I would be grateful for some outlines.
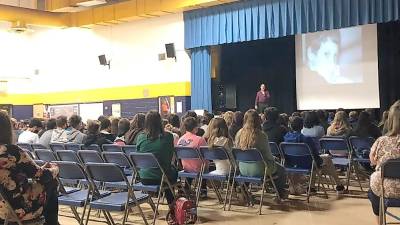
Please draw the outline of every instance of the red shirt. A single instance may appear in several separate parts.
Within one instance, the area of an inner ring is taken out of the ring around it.
[[[198,149],[203,146],[207,146],[207,143],[203,137],[196,136],[196,135],[190,132],[186,132],[179,140],[178,142],[178,146],[189,147],[194,149]],[[182,160],[182,164],[184,171],[189,172],[199,172],[201,169],[202,162],[199,160],[193,159],[195,160]]]
[[[270,96],[270,95],[269,91],[265,90],[264,94],[261,90],[259,92],[258,90],[255,101],[255,105],[258,105],[258,103],[268,103]]]

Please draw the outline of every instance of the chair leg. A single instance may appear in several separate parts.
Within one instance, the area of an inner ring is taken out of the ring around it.
[[[223,209],[225,212],[226,208],[227,200],[229,192],[230,187],[230,183],[229,178],[226,185],[226,191],[224,199],[224,204]],[[223,185],[223,182],[222,183]]]
[[[311,171],[310,176],[308,187],[307,194],[307,203],[309,203],[310,196],[311,190],[311,185],[313,177],[313,171]]]
[[[275,183],[271,175],[270,174],[269,179],[270,179],[273,186],[275,192],[276,192],[279,203],[282,199]]]
[[[154,211],[154,215],[152,224],[155,225],[157,217],[158,209],[160,201],[161,196],[163,189],[161,186],[158,194],[156,207]]]
[[[139,203],[137,203],[137,206],[141,215],[143,220],[145,224],[146,225],[148,225],[148,222],[143,212],[142,208],[141,208]]]
[[[265,178],[264,181],[262,185],[262,191],[260,199],[259,210],[258,214],[259,213],[260,216],[262,214],[263,198],[264,196],[266,183],[265,182]]]
[[[213,180],[210,180],[210,182],[216,194],[219,201],[219,203],[223,203],[222,197],[221,194],[218,189],[217,189],[215,184]]]
[[[228,211],[230,211],[231,207],[231,203],[233,192],[234,187],[235,183],[234,179],[233,178],[232,184],[230,189],[232,189],[230,191],[229,198]]]
[[[357,167],[356,164],[353,164],[353,169],[355,173],[356,177],[357,180],[360,187],[361,191],[363,191],[363,189],[360,179],[360,175]]]
[[[88,213],[85,225],[87,225],[90,218],[91,209],[91,205],[89,205]]]
[[[349,164],[347,168],[346,174],[347,178],[346,176],[347,181],[346,188],[347,192],[349,189],[350,180],[351,168],[351,164]]]
[[[200,195],[202,181],[201,177],[199,178],[197,178],[197,182],[196,193],[196,206],[198,206]]]

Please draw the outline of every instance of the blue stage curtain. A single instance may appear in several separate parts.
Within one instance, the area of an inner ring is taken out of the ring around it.
[[[295,34],[326,30],[373,23],[378,23],[399,20],[400,8],[399,10],[400,0],[243,0],[238,2],[202,9],[186,12],[184,13],[185,29],[185,49],[214,45],[280,37]]]
[[[199,48],[191,49],[191,109],[204,109],[210,112],[212,111],[212,105],[211,98],[212,100],[211,91],[211,58],[210,51],[209,47],[203,47]]]

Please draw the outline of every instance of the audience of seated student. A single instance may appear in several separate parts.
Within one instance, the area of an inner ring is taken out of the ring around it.
[[[168,132],[172,134],[173,136],[174,142],[174,146],[177,146],[179,139],[180,138],[178,134],[173,132],[174,128],[171,124],[169,124],[169,123],[165,125],[164,128],[165,132]]]
[[[225,121],[228,127],[229,127],[233,124],[234,116],[234,112],[230,111],[228,111],[223,114],[223,118]]]
[[[105,142],[100,145],[104,144],[113,143],[116,137],[115,135],[111,134],[111,121],[108,119],[102,119],[104,120],[100,121],[100,130],[99,139],[104,141]]]
[[[161,166],[165,172],[169,180],[172,184],[176,183],[177,179],[177,170],[173,167],[171,163],[173,158],[174,152],[173,136],[170,132],[165,132],[161,124],[161,117],[159,113],[155,111],[151,111],[147,113],[145,120],[145,127],[144,132],[139,133],[137,140],[137,152],[142,153],[153,153],[158,160]],[[162,175],[161,171],[159,169],[155,169],[141,169],[139,172],[140,181],[146,185],[159,185],[161,181]],[[169,205],[171,207],[174,200],[172,192],[168,189],[165,189],[165,196]]]
[[[284,168],[280,165],[276,163],[272,155],[268,142],[268,138],[266,134],[262,132],[261,127],[261,119],[256,110],[251,109],[246,112],[244,116],[244,123],[243,128],[239,130],[236,136],[235,141],[235,147],[239,148],[244,151],[255,148],[261,153],[267,165],[267,172],[277,178],[274,181],[278,190],[279,194],[281,198],[287,198],[288,193],[285,189],[286,181],[286,173]],[[261,177],[264,176],[264,163],[260,162],[255,163],[251,163],[239,162],[239,168],[241,175],[248,176],[257,176]]]
[[[287,131],[288,129],[289,118],[288,114],[284,113],[281,113],[279,116],[278,120],[278,124],[279,124],[285,128]]]
[[[22,133],[21,129],[19,129],[19,125],[17,120],[15,118],[11,118],[12,128],[13,126],[13,129],[14,135],[17,141],[20,134],[21,133]]]
[[[234,114],[233,118],[233,122],[230,127],[229,125],[228,128],[230,137],[233,139],[235,138],[238,131],[243,127],[243,123],[244,115],[241,111],[236,111]]]
[[[118,126],[118,130],[116,139],[115,139],[114,143],[118,145],[124,145],[126,144],[125,139],[125,134],[129,131],[130,127],[130,121],[128,119],[124,118],[123,118],[119,120]]]
[[[100,130],[101,122],[100,122],[96,120],[90,120],[88,121],[87,136],[83,143],[85,147],[96,144],[100,146],[100,147],[104,144],[111,144],[114,142],[105,138],[105,136],[100,133]]]
[[[45,221],[45,225],[58,225],[58,190],[56,178],[59,170],[56,164],[48,163],[41,167],[36,164],[25,151],[14,145],[12,127],[9,116],[4,112],[0,112],[0,162],[0,169],[1,179],[0,186],[3,191],[2,193],[5,198],[11,205],[19,219],[23,221],[34,220],[44,215]],[[4,201],[0,201],[0,223],[3,224],[6,219],[9,210]],[[34,128],[37,124],[31,121],[30,129]],[[29,182],[28,179],[32,179],[36,182]]]
[[[168,117],[168,121],[170,125],[171,124],[173,128],[172,127],[172,132],[177,134],[179,136],[181,135],[180,130],[181,125],[180,124],[180,119],[178,115],[174,114],[170,114]]]
[[[42,123],[39,119],[35,118],[32,118],[29,123],[28,128],[19,135],[18,142],[22,143],[37,144],[39,143],[39,137],[37,133],[43,128],[43,124]]]
[[[130,129],[126,132],[125,137],[125,143],[128,145],[136,145],[137,137],[140,136],[138,135],[144,131],[145,123],[145,114],[141,113],[139,113],[135,115],[130,125]]]
[[[68,141],[67,131],[66,129],[68,125],[67,117],[65,116],[58,116],[56,120],[56,129],[53,130],[51,139],[50,143],[67,143]]]
[[[371,122],[376,125],[378,125],[378,121],[377,121],[375,109],[370,108],[363,110],[368,113],[370,117]]]
[[[119,121],[121,119],[117,118],[109,118],[109,119],[111,123],[111,128],[109,132],[115,137],[117,137],[118,133],[118,129]]]
[[[335,116],[331,124],[328,128],[327,133],[328,136],[347,136],[349,135],[351,131],[351,127],[349,123],[348,124],[348,120],[346,112],[342,111],[338,111],[335,115]]]
[[[67,141],[70,143],[82,144],[84,140],[86,137],[86,135],[79,130],[81,130],[83,125],[82,120],[82,118],[78,115],[73,115],[68,119],[69,126],[67,129]]]
[[[205,112],[200,122],[201,122],[201,124],[200,128],[204,130],[206,132],[210,121],[214,118],[214,115],[208,112]]]
[[[349,112],[349,114],[348,121],[351,127],[354,128],[357,126],[358,120],[359,115],[357,111],[353,111]]]
[[[382,134],[384,134],[388,131],[385,129],[385,125],[388,118],[389,110],[388,112],[387,110],[383,112],[381,120],[378,125],[378,127],[381,131]]]
[[[336,170],[331,157],[329,154],[324,154],[320,155],[317,148],[316,148],[312,138],[301,133],[301,130],[303,126],[303,119],[299,117],[290,117],[289,123],[291,130],[285,135],[284,140],[286,142],[300,143],[304,143],[308,145],[312,153],[317,165],[322,171],[322,173],[330,176],[334,181],[336,185],[336,189],[339,193],[343,191],[344,187],[341,182],[336,172]],[[294,184],[297,186],[293,187],[296,190],[293,192],[303,192],[297,188],[301,188],[299,184]],[[315,176],[312,180],[312,187],[314,186]],[[293,184],[294,182],[290,182]]]
[[[325,131],[323,127],[319,125],[319,120],[317,112],[313,111],[310,111],[305,113],[304,121],[304,125],[302,130],[301,131],[301,132],[303,135],[315,138],[320,138],[325,135]]]
[[[329,126],[328,119],[328,112],[326,111],[321,110],[317,110],[317,114],[319,123],[318,125],[322,126],[324,129],[324,133],[325,135]]]
[[[381,132],[379,128],[374,124],[372,123],[370,119],[370,115],[366,112],[364,111],[360,113],[357,124],[351,132],[350,136],[365,137],[363,138],[372,137],[375,139],[381,136]]]
[[[50,148],[49,144],[50,144],[53,131],[56,127],[56,119],[50,119],[45,123],[46,130],[42,135],[39,140],[39,143],[44,146],[48,148]]]
[[[197,135],[199,127],[197,120],[193,117],[186,117],[183,122],[183,125],[186,132],[178,141],[177,146],[182,147],[187,147],[192,148],[196,150],[203,146],[207,146],[206,140],[202,137]],[[201,171],[202,163],[201,159],[186,159],[181,161],[182,165],[185,172],[197,173]],[[207,197],[207,188],[205,180],[202,185],[201,197]],[[193,179],[188,179],[189,186]]]
[[[264,113],[266,120],[262,125],[262,130],[263,130],[265,134],[267,134],[269,141],[274,142],[278,144],[282,142],[283,138],[287,131],[285,127],[284,127],[278,123],[279,113],[278,109],[274,107],[269,107],[265,109],[265,113]]]
[[[186,133],[185,126],[183,126],[183,121],[188,117],[192,117],[196,119],[197,122],[198,117],[196,113],[197,112],[192,111],[188,111],[182,116],[181,120],[181,124],[180,131],[181,135],[184,135]],[[197,130],[197,131],[196,135],[201,137],[205,135],[205,131],[199,127]]]
[[[373,145],[371,149],[370,156],[370,160],[372,165],[376,165],[376,170],[371,176],[370,181],[370,185],[371,189],[368,194],[371,202],[373,211],[378,221],[380,196],[382,196],[381,183],[381,165],[390,159],[399,159],[400,157],[400,100],[397,100],[390,108],[387,123],[388,132],[383,136],[377,139]],[[395,179],[386,179],[383,185],[385,189],[385,198],[400,198],[400,181]]]
[[[233,143],[232,139],[229,134],[227,125],[223,118],[213,118],[209,126],[209,136],[207,141],[208,143],[209,149],[213,149],[216,147],[222,147],[228,154],[229,158],[232,158],[232,151]],[[226,175],[231,172],[229,168],[230,164],[229,159],[227,160],[214,160],[216,170],[210,172],[211,174],[222,175]]]

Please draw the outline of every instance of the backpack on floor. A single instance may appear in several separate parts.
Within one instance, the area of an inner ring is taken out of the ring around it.
[[[194,224],[197,220],[197,209],[194,202],[187,199],[183,197],[179,197],[174,203],[172,208],[168,214],[166,218],[168,225],[173,225]]]

